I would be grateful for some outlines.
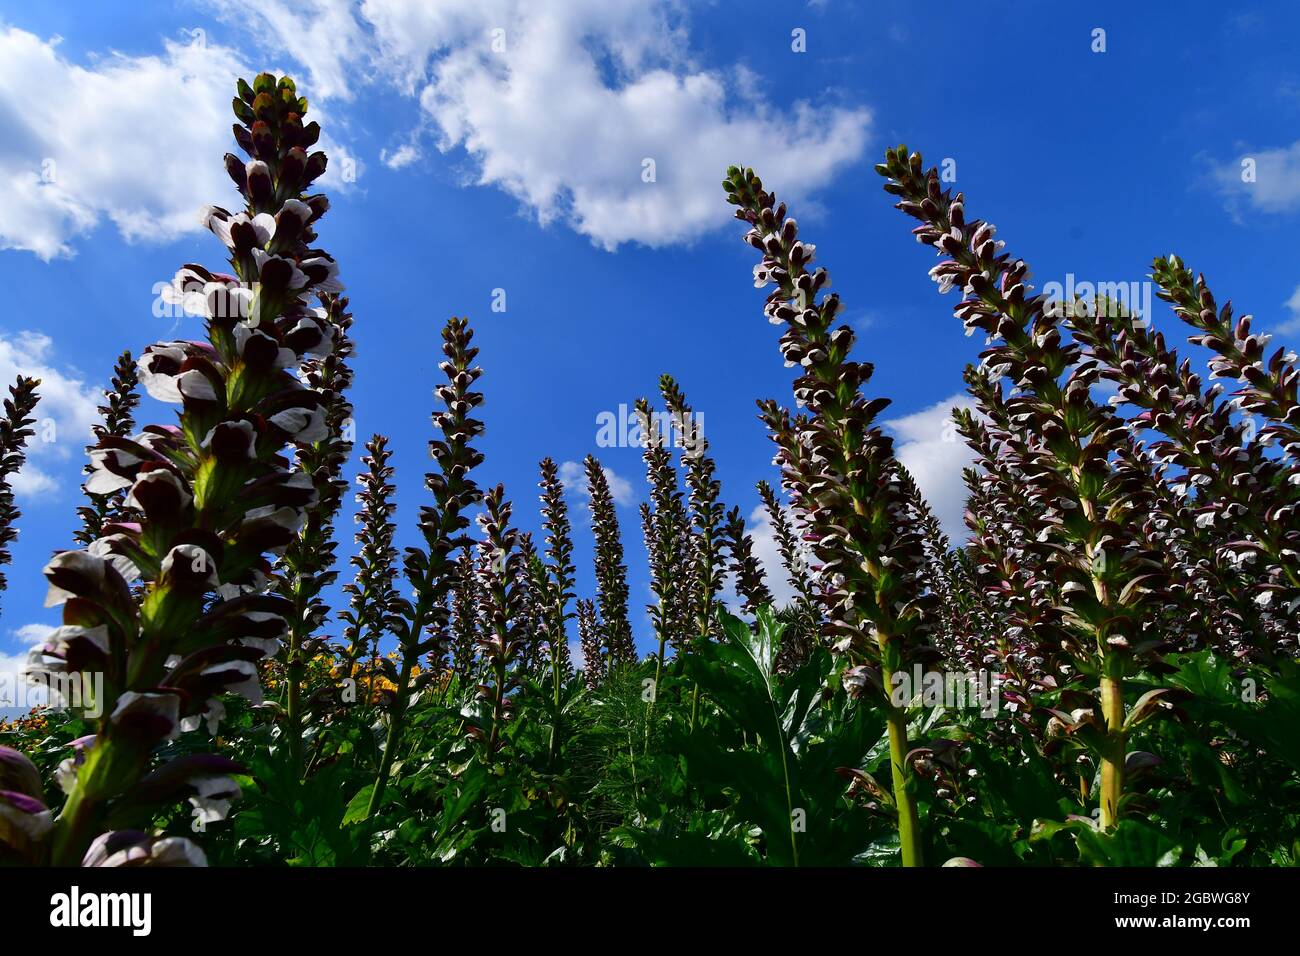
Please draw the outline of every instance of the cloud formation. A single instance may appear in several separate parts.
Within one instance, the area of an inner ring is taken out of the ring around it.
[[[1228,198],[1230,208],[1237,209],[1243,204],[1256,211],[1271,213],[1291,212],[1300,209],[1300,139],[1289,146],[1245,152],[1232,161],[1215,168],[1213,178],[1219,189]]]
[[[966,393],[958,393],[920,411],[882,423],[896,436],[896,457],[912,474],[926,500],[938,518],[946,535],[955,546],[967,539],[968,533],[963,520],[967,491],[961,471],[971,463],[973,454],[956,431],[950,414],[954,407],[973,408],[973,401]]]
[[[133,57],[110,53],[88,69],[61,57],[57,40],[45,41],[24,30],[0,27],[0,109],[6,131],[0,146],[0,173],[7,185],[0,195],[0,248],[27,250],[47,260],[72,254],[72,241],[107,218],[127,241],[168,240],[198,228],[197,213],[202,204],[226,197],[233,189],[219,158],[230,146],[230,97],[239,64],[232,51],[197,39],[191,43],[165,42],[162,55]]]
[[[365,0],[359,7],[345,0],[315,0],[306,6],[279,0],[212,0],[228,20],[252,26],[259,40],[297,59],[326,96],[347,94],[347,83],[380,76],[399,91],[418,97],[422,115],[414,133],[429,129],[443,153],[463,149],[473,162],[469,182],[500,188],[519,200],[543,225],[562,221],[608,250],[630,241],[657,247],[687,241],[726,222],[725,201],[718,184],[727,165],[762,155],[764,176],[796,201],[826,185],[840,168],[862,157],[872,120],[866,108],[798,103],[775,105],[763,98],[760,78],[749,68],[707,69],[692,62],[689,29],[680,3],[663,0],[632,4],[593,0],[554,0],[545,4],[516,0]],[[413,141],[386,152],[384,161],[394,169],[409,164],[419,152]]]
[[[568,493],[586,501],[590,501],[590,489],[583,464],[575,461],[563,461],[560,466],[558,474],[561,482]],[[634,503],[635,495],[632,485],[628,480],[618,475],[610,467],[602,466],[602,471],[608,484],[612,498],[617,505],[626,507]]]
[[[12,487],[19,498],[30,499],[54,490],[59,482],[46,470],[52,462],[64,462],[80,457],[92,436],[91,427],[98,419],[97,407],[102,398],[102,391],[85,383],[76,372],[55,368],[52,339],[43,333],[25,331],[10,335],[0,332],[0,382],[11,383],[20,375],[38,378],[40,401],[34,413],[34,436],[28,441],[26,465],[12,480]]]

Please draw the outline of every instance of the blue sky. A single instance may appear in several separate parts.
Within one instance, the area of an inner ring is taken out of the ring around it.
[[[234,76],[269,69],[294,74],[326,130],[332,210],[321,225],[321,244],[338,258],[355,313],[357,434],[387,433],[396,451],[402,543],[413,541],[442,323],[453,313],[474,320],[487,397],[482,483],[504,482],[522,528],[537,531],[536,464],[544,456],[575,463],[594,451],[617,478],[638,639],[649,646],[645,564],[636,509],[645,492],[639,448],[596,448],[597,416],[654,393],[660,372],[673,373],[704,420],[727,502],[753,513],[758,478],[774,479],[770,444],[753,411],[756,397],[789,398],[789,378],[749,277],[754,260],[724,202],[719,180],[728,161],[753,165],[792,207],[858,326],[860,354],[877,365],[871,393],[886,395],[902,454],[952,531],[960,529],[962,446],[944,439],[945,414],[982,343],[966,337],[927,277],[931,256],[917,247],[871,171],[886,145],[904,141],[934,162],[951,157],[972,214],[995,222],[1009,249],[1031,263],[1036,281],[1140,282],[1153,255],[1176,252],[1289,345],[1300,339],[1300,279],[1292,238],[1300,206],[1300,64],[1293,55],[1298,13],[1292,4],[1179,3],[1176,15],[1140,4],[958,3],[676,3],[665,0],[454,0],[432,5],[409,0],[208,0],[32,3],[0,2],[0,271],[8,306],[0,316],[0,374],[42,374],[48,399],[37,416],[54,422],[18,483],[23,517],[0,620],[0,669],[11,668],[54,616],[43,608],[42,563],[72,541],[83,448],[100,390],[119,351],[197,333],[197,320],[154,316],[155,288],[186,261],[221,266],[220,244],[196,225],[200,205],[236,203],[222,169]],[[581,594],[593,592],[585,511],[574,488]],[[139,421],[171,421],[172,410],[146,401]],[[768,529],[758,523],[759,552],[774,555]],[[341,556],[351,553],[351,522],[343,520]],[[1242,182],[1242,158],[1254,160],[1255,181]],[[492,312],[494,290],[505,290],[506,312]],[[655,182],[642,181],[645,158],[654,159]],[[1176,333],[1166,309],[1155,320]]]

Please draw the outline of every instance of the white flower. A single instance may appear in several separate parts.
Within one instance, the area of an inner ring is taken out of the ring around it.
[[[263,696],[256,664],[245,660],[235,660],[212,665],[202,670],[201,675],[209,677],[220,675],[223,680],[228,680],[226,674],[242,675],[243,679],[227,685],[227,691],[243,697],[255,705],[261,703]]]
[[[279,256],[274,256],[259,248],[254,248],[252,253],[259,275],[267,263],[277,259],[285,263],[291,268],[290,277],[287,287],[291,289],[300,289],[308,284],[308,278],[292,260]],[[304,265],[317,260],[304,260]],[[320,291],[327,291],[322,286]]]
[[[237,353],[243,357],[249,342],[260,339],[275,343],[275,339],[265,333],[246,324],[241,324],[235,327],[234,332]],[[287,368],[297,363],[298,359],[293,350],[281,347],[276,342],[277,352],[275,367],[280,368]]]
[[[182,507],[187,506],[193,499],[186,485],[169,469],[162,468],[146,472],[140,475],[132,485],[131,490],[125,500],[125,504],[129,507],[144,510],[143,505],[138,496],[141,490],[152,485],[167,485],[175,492],[176,496]]]
[[[52,574],[64,575],[71,574],[84,578],[88,589],[97,589],[104,580],[107,562],[102,558],[85,551],[66,551],[55,555],[45,567],[43,572],[48,579]],[[76,594],[51,582],[44,606],[48,608],[61,605]]]
[[[12,834],[21,834],[20,843],[23,838],[32,843],[40,843],[48,836],[53,824],[52,814],[36,798],[17,792],[2,792],[0,796],[0,833],[7,835]]]
[[[140,839],[120,845],[127,834],[108,832],[94,839],[81,864],[86,867],[112,867],[149,865],[171,867],[205,867],[207,863],[204,853],[196,844],[185,838],[175,837],[153,838],[141,835]]]
[[[189,267],[184,267],[175,273],[170,285],[163,288],[160,295],[163,302],[169,305],[180,307],[185,314],[196,316],[206,316],[208,311],[206,299],[209,280],[204,276]]]
[[[289,434],[291,440],[306,444],[322,441],[329,435],[324,408],[319,405],[309,409],[300,407],[290,408],[271,416],[270,422]]]
[[[251,218],[244,212],[227,219],[211,213],[204,224],[232,251],[235,247],[231,234],[232,227],[237,224],[250,224],[255,233],[258,246],[265,246],[275,231],[275,218],[267,213],[260,213]]]
[[[276,525],[296,534],[301,529],[306,517],[306,510],[286,506],[266,505],[248,511],[244,519],[244,523],[249,523],[257,520],[266,519]]]
[[[227,421],[222,422],[210,429],[201,442],[200,447],[206,450],[211,447],[213,437],[218,427],[225,429],[236,429],[244,433],[247,437],[247,456],[250,460],[256,457],[255,450],[256,432],[251,422],[242,419],[234,422]]]
[[[115,707],[109,717],[110,722],[116,724],[132,712],[149,714],[166,720],[170,729],[165,736],[169,740],[175,736],[179,722],[179,697],[174,693],[149,692],[139,693],[132,691],[126,691],[119,696]]]
[[[303,269],[311,267],[323,267],[327,270],[325,278],[315,283],[313,287],[313,292],[343,292],[345,287],[337,278],[339,270],[337,262],[331,258],[321,257],[314,257],[302,260]],[[298,288],[298,285],[291,285],[292,288]]]
[[[128,452],[118,449],[106,449],[97,447],[90,450],[90,465],[93,471],[85,486],[87,493],[98,495],[107,495],[131,486],[132,480],[109,470],[106,465],[107,460],[111,455],[118,467],[129,468],[142,462],[140,458]]]
[[[196,823],[205,824],[224,820],[228,814],[232,801],[240,797],[241,791],[234,779],[228,776],[201,777],[192,781],[197,791],[197,795],[189,797],[189,801],[195,808],[194,816]]]
[[[181,732],[192,732],[205,722],[209,734],[213,736],[217,734],[220,722],[226,716],[226,709],[221,701],[216,698],[211,698],[206,703],[204,712],[182,718],[181,723]]]
[[[188,565],[191,572],[202,575],[201,583],[208,589],[215,589],[220,583],[216,570],[215,562],[208,552],[197,544],[188,544],[175,545],[162,560],[159,571],[163,577],[169,576],[177,565]]]

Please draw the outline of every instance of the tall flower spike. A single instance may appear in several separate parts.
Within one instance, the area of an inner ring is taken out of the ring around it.
[[[109,389],[105,393],[105,404],[98,406],[102,421],[91,428],[97,442],[107,436],[127,438],[134,428],[134,411],[139,402],[137,368],[130,350],[123,352],[117,360]],[[88,485],[83,487],[90,503],[77,509],[83,526],[74,533],[75,540],[82,545],[89,545],[101,535],[105,525],[112,521],[122,506],[126,492],[120,488],[108,494],[97,494]],[[94,465],[88,463],[85,468],[87,475],[95,475]]]
[[[475,672],[477,648],[481,638],[480,607],[482,598],[479,590],[477,573],[473,554],[467,549],[461,551],[457,561],[455,587],[452,600],[452,643],[450,657],[451,666],[463,685],[475,682]]]
[[[888,721],[895,802],[898,808],[901,854],[905,866],[921,865],[921,838],[910,773],[905,711],[889,698],[893,674],[936,655],[930,644],[933,597],[919,583],[925,559],[921,537],[910,520],[905,493],[898,482],[891,441],[874,421],[889,400],[864,398],[861,388],[871,377],[871,366],[848,358],[856,336],[848,325],[834,326],[841,305],[835,293],[820,298],[830,279],[825,269],[810,270],[815,248],[799,239],[797,224],[750,169],[730,168],[724,186],[737,217],[751,226],[744,239],[764,257],[754,270],[756,288],[775,283],[764,308],[770,321],[785,328],[779,343],[786,363],[800,369],[793,396],[810,414],[796,423],[773,402],[760,402],[761,414],[778,446],[784,485],[795,507],[808,517],[808,535],[826,588],[821,595],[831,636],[855,659],[850,675],[854,687],[874,687]]]
[[[1210,640],[1224,640],[1232,653],[1273,656],[1276,642],[1294,645],[1295,610],[1300,604],[1300,529],[1294,519],[1300,504],[1300,483],[1289,480],[1296,470],[1285,460],[1267,457],[1262,442],[1249,440],[1245,424],[1232,421],[1233,402],[1220,401],[1222,385],[1203,389],[1201,380],[1156,331],[1117,305],[1099,301],[1093,308],[1074,309],[1070,320],[1076,336],[1119,389],[1111,404],[1139,408],[1129,425],[1134,434],[1154,433],[1151,455],[1163,470],[1172,466],[1179,474],[1174,489],[1153,477],[1156,493],[1169,501],[1165,519],[1173,523],[1153,546],[1168,560],[1180,558],[1170,573],[1185,576],[1196,596],[1171,617],[1175,625],[1200,616],[1209,590],[1224,599],[1228,621],[1206,623]],[[1134,450],[1129,459],[1137,475],[1154,475],[1154,469],[1144,453]],[[1182,531],[1175,540],[1172,527]]]
[[[551,666],[552,690],[557,702],[561,687],[570,674],[567,631],[567,622],[571,616],[568,607],[573,598],[576,568],[573,562],[573,547],[567,502],[555,462],[549,456],[540,462],[542,515],[547,560],[544,566],[545,596],[544,630]]]
[[[164,342],[146,348],[137,365],[141,385],[156,399],[181,406],[177,426],[149,426],[132,439],[105,434],[92,452],[91,490],[104,494],[129,489],[123,504],[135,520],[111,524],[84,550],[58,553],[46,568],[50,605],[63,605],[63,625],[33,656],[32,667],[103,675],[102,715],[55,826],[49,856],[59,866],[79,863],[111,820],[142,819],[129,795],[148,773],[158,749],[181,731],[205,725],[213,733],[223,712],[220,695],[232,691],[260,701],[257,660],[276,652],[290,610],[284,598],[266,592],[272,583],[267,554],[280,555],[293,541],[318,496],[309,475],[291,470],[281,452],[288,443],[316,442],[326,435],[323,396],[297,377],[304,362],[332,351],[334,330],[327,312],[310,304],[319,294],[339,291],[336,263],[314,243],[314,226],[329,206],[324,196],[306,194],[326,166],[323,152],[307,152],[320,135],[317,123],[302,125],[307,106],[289,79],[261,73],[251,85],[240,80],[235,137],[251,158],[245,164],[227,155],[227,167],[247,204],[238,215],[210,206],[204,220],[228,249],[231,272],[213,272],[193,263],[180,269],[166,295],[205,322],[205,340]],[[201,820],[221,811],[237,790],[232,785],[211,801],[214,757],[177,764],[181,756],[156,772],[177,797],[197,791]]]
[[[1278,441],[1289,457],[1293,470],[1300,467],[1300,378],[1296,354],[1279,347],[1265,360],[1265,351],[1270,341],[1269,335],[1251,333],[1252,316],[1244,315],[1234,321],[1231,301],[1219,307],[1203,276],[1194,274],[1176,255],[1154,260],[1152,277],[1159,285],[1159,297],[1173,304],[1176,315],[1200,332],[1189,340],[1194,344],[1202,345],[1217,355],[1211,362],[1212,377],[1238,380],[1244,385],[1236,394],[1237,404],[1245,412],[1262,416],[1267,422],[1260,432],[1261,437]]]
[[[656,661],[656,685],[660,680],[669,644],[679,650],[685,647],[693,632],[689,579],[691,554],[689,522],[671,453],[666,446],[666,437],[657,417],[645,399],[638,399],[635,407],[645,446],[643,456],[651,489],[651,502],[641,506],[642,527],[651,575],[650,587],[657,600],[648,608],[658,642]]]
[[[593,531],[595,538],[595,565],[601,628],[604,645],[609,649],[611,666],[616,663],[635,662],[636,656],[628,614],[628,600],[627,569],[624,563],[624,552],[612,494],[602,467],[594,456],[588,455],[584,464],[589,489]]]
[[[783,611],[786,627],[777,661],[777,668],[783,673],[788,673],[802,665],[819,643],[823,623],[819,614],[815,582],[808,566],[806,551],[792,521],[792,517],[781,503],[775,489],[766,480],[760,480],[756,486],[773,531],[781,561],[788,582],[795,590],[796,598],[793,604]]]
[[[519,532],[517,538],[519,558],[516,574],[516,584],[519,594],[517,617],[519,650],[518,667],[524,673],[539,677],[542,666],[548,656],[548,648],[543,628],[544,610],[548,590],[544,566],[533,543],[531,532]]]
[[[504,496],[504,488],[499,484],[483,496],[484,511],[477,518],[483,537],[480,543],[479,588],[484,626],[479,641],[479,652],[484,664],[483,681],[478,687],[478,697],[486,712],[483,722],[467,724],[469,733],[484,743],[486,760],[491,761],[502,744],[502,736],[511,711],[510,694],[516,683],[515,664],[523,650],[524,626],[524,553],[520,548],[520,533],[510,526],[511,506]]]
[[[897,208],[921,222],[913,231],[918,241],[935,249],[941,260],[929,273],[943,293],[957,288],[963,294],[954,311],[968,330],[981,329],[992,343],[981,358],[992,379],[1004,378],[1018,390],[1006,401],[1012,418],[1023,423],[1030,494],[1048,522],[1048,542],[1055,546],[1048,565],[1061,592],[1063,620],[1070,634],[1069,649],[1086,671],[1099,674],[1098,694],[1082,714],[1103,728],[1094,749],[1101,766],[1100,823],[1107,830],[1118,822],[1129,725],[1123,694],[1125,677],[1139,669],[1142,656],[1158,656],[1164,640],[1147,629],[1162,568],[1135,530],[1149,505],[1149,493],[1115,457],[1129,440],[1125,422],[1093,399],[1091,390],[1101,377],[1095,363],[1080,363],[1080,346],[1063,341],[1059,309],[1048,309],[1043,297],[1029,294],[1027,264],[1004,253],[991,223],[965,217],[965,197],[942,189],[937,169],[924,170],[922,157],[902,147],[889,150],[877,171],[888,180],[884,190],[900,198]]]
[[[771,523],[780,556],[790,584],[798,594],[802,602],[810,609],[816,608],[815,584],[809,569],[802,544],[797,537],[786,510],[780,502],[776,492],[770,483],[764,480],[758,482],[757,489]]]
[[[485,397],[472,389],[483,371],[473,363],[479,351],[472,344],[473,332],[465,318],[452,317],[442,331],[444,360],[438,366],[448,380],[434,391],[444,409],[433,413],[433,424],[443,437],[431,440],[428,448],[437,468],[426,474],[425,487],[433,495],[433,503],[421,507],[419,526],[425,540],[425,548],[407,547],[403,566],[415,600],[400,599],[396,608],[395,628],[399,642],[401,662],[385,747],[368,810],[369,817],[381,806],[396,753],[402,741],[414,670],[423,656],[433,651],[444,652],[450,609],[447,602],[457,579],[456,552],[469,545],[467,510],[480,501],[482,494],[470,474],[484,459],[471,443],[483,433],[484,424],[472,416]]]
[[[660,390],[669,413],[675,439],[682,445],[681,459],[686,471],[692,529],[691,546],[692,573],[690,606],[695,622],[695,636],[706,639],[713,633],[718,599],[723,583],[722,532],[726,513],[719,502],[720,484],[714,477],[716,465],[708,452],[708,444],[702,433],[702,428],[676,382],[668,374],[660,377]]]
[[[581,646],[584,660],[583,665],[584,679],[589,689],[595,690],[602,682],[606,668],[602,654],[601,627],[594,601],[581,599],[576,602],[577,619]]]
[[[737,592],[742,599],[746,613],[755,614],[759,607],[773,605],[773,596],[766,584],[762,566],[753,553],[753,542],[745,529],[745,522],[738,507],[733,507],[727,516],[723,531],[725,540],[731,555],[731,569],[735,582]]]
[[[395,471],[389,463],[392,453],[388,448],[386,436],[376,434],[365,445],[367,453],[361,460],[366,469],[355,479],[361,490],[355,495],[359,508],[354,520],[361,526],[355,537],[360,550],[350,561],[356,572],[353,581],[343,585],[343,590],[350,596],[349,607],[339,615],[345,626],[344,677],[360,681],[358,668],[373,655],[379,640],[391,627],[390,619],[398,598],[394,584],[397,568],[398,553],[393,544],[396,529],[393,519],[396,507],[392,499],[396,489],[391,480]]]
[[[30,417],[40,399],[36,389],[41,382],[37,379],[19,376],[14,384],[10,386],[10,397],[4,400],[4,417],[0,421],[0,568],[11,561],[9,546],[17,537],[16,521],[21,515],[14,502],[11,479],[24,465],[26,444],[34,433],[31,427],[35,420]],[[4,590],[7,583],[4,574],[0,571],[0,591]]]
[[[320,593],[336,580],[334,525],[348,483],[341,473],[352,452],[351,427],[353,409],[347,397],[354,376],[346,361],[354,350],[348,334],[352,321],[346,298],[328,292],[319,298],[335,347],[327,354],[303,363],[302,380],[321,395],[325,433],[314,441],[295,442],[297,468],[310,477],[316,496],[316,504],[282,558],[283,569],[276,590],[293,605],[284,655],[288,696],[284,730],[296,768],[301,769],[304,710],[304,684],[309,661],[321,651],[320,642],[311,639],[330,613]]]

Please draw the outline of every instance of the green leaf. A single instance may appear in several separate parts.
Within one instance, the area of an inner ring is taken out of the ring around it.
[[[362,822],[367,819],[370,799],[375,785],[371,782],[361,789],[349,802],[341,822],[343,826],[347,826]]]

